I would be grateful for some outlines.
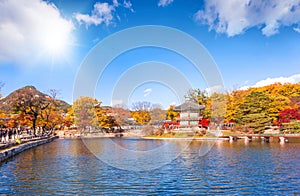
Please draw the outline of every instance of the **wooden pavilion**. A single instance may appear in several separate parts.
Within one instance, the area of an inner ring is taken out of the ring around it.
[[[201,121],[202,117],[201,112],[205,107],[204,105],[200,105],[188,100],[187,99],[184,103],[175,107],[174,106],[174,111],[175,111],[179,112],[179,116],[177,117],[177,121],[179,121],[179,128],[187,128],[198,127],[199,125],[199,121]]]

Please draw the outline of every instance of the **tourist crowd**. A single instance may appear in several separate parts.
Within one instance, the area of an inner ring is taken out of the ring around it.
[[[17,128],[0,128],[0,141],[2,144],[11,142],[11,141],[15,140],[20,137],[20,136],[24,131],[21,130]],[[29,129],[27,130],[26,131],[27,135],[31,135],[31,130]]]

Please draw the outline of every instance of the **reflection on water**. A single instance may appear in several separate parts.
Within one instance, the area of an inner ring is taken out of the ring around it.
[[[203,194],[296,194],[300,194],[300,143],[289,143],[285,144],[253,142],[245,143],[241,141],[231,143],[227,141],[217,141],[209,153],[204,156],[198,156],[202,141],[193,141],[176,159],[161,167],[150,171],[130,171],[114,168],[99,160],[84,144],[81,140],[57,140],[27,151],[0,166],[0,193],[7,194],[102,194],[129,194],[148,194],[152,195],[159,194],[192,194],[196,195]],[[168,150],[173,152],[164,152],[157,155],[178,153],[186,143],[180,142],[127,139],[114,139],[114,143],[126,149],[140,151],[147,151],[170,144]],[[97,150],[95,152],[100,154],[107,150],[104,145],[111,139],[93,139],[88,142],[83,141]],[[123,158],[127,155],[119,155],[118,148],[114,148],[112,156],[119,156]],[[151,161],[156,164],[165,157],[157,157]],[[131,164],[133,168],[135,163],[123,161],[119,165]],[[141,158],[135,161],[143,161]]]
[[[155,169],[163,166],[169,163],[179,156],[184,149],[189,145],[191,141],[170,141],[154,140],[150,141],[133,139],[101,139],[103,140],[95,139],[84,139],[83,141],[87,148],[98,158],[105,163],[113,167],[124,170],[135,171],[146,171]]]

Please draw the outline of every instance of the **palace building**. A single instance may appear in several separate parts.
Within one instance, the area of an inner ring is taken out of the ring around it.
[[[174,110],[175,111],[179,112],[179,117],[178,115],[177,120],[179,123],[179,128],[187,128],[198,127],[199,125],[199,121],[201,121],[202,117],[201,112],[205,107],[204,105],[200,105],[188,100],[187,99],[184,103],[175,107]]]

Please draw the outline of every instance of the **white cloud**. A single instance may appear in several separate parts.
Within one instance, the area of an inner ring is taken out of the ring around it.
[[[170,105],[176,106],[176,102],[172,102],[168,105],[172,106]]]
[[[212,86],[205,89],[206,90],[204,91],[210,95],[214,93],[223,93],[225,89],[224,90],[224,86],[218,85],[214,86]]]
[[[153,91],[151,90],[153,89],[149,88],[145,90],[144,91],[144,97],[146,97]]]
[[[286,0],[267,0],[263,1],[259,0],[232,0],[228,1],[212,0],[205,0],[205,6],[204,10],[199,10],[195,15],[195,20],[201,23],[209,26],[209,30],[214,30],[218,33],[225,33],[229,36],[233,36],[244,33],[248,29],[253,27],[257,27],[261,30],[264,35],[269,36],[273,35],[279,32],[279,28],[282,26],[292,26],[300,24],[300,0],[284,1]],[[299,28],[294,28],[294,30],[298,32]]]
[[[132,12],[134,12],[134,10],[133,10],[131,2],[129,1],[124,0],[124,7],[128,9]]]
[[[296,27],[294,28],[293,28],[296,32],[300,33],[300,27]]]
[[[175,0],[159,0],[158,5],[159,6],[164,7],[169,5]]]
[[[42,52],[47,52],[46,50],[58,45],[62,46],[59,40],[66,42],[71,40],[70,35],[74,27],[71,21],[62,18],[58,9],[53,3],[51,3],[39,0],[9,0],[7,1],[1,1],[0,6],[0,61],[5,62],[12,62],[17,63],[22,62],[22,64],[29,64],[37,56]]]
[[[113,18],[113,17],[112,13],[115,9],[114,5],[110,5],[107,3],[100,3],[98,2],[94,4],[94,8],[91,15],[86,14],[82,14],[78,13],[74,15],[76,19],[80,24],[85,23],[87,26],[92,25],[92,24],[97,26],[98,25],[104,23],[107,25],[108,25],[112,22]]]
[[[113,0],[113,4],[111,5],[106,2],[105,3],[97,2],[94,5],[94,7],[91,13],[92,14],[87,14],[75,13],[74,18],[75,16],[75,18],[79,24],[85,24],[87,28],[88,26],[93,25],[97,26],[101,24],[105,24],[107,26],[113,23],[115,17],[119,18],[119,16],[115,14],[116,8],[120,5],[118,1],[117,0]],[[130,1],[124,1],[123,6],[124,7],[128,9],[132,12],[134,12],[132,5]]]
[[[300,82],[300,74],[295,74],[297,75],[293,75],[289,77],[285,77],[269,78],[265,79],[258,82],[252,86],[244,86],[239,89],[244,90],[245,90],[251,87],[261,87],[270,85],[275,83],[279,83],[283,84],[288,83],[296,83]]]
[[[119,5],[118,0],[113,0],[113,5],[114,7],[118,7]]]
[[[246,90],[250,88],[250,86],[242,86],[244,87],[240,87],[239,90]]]

